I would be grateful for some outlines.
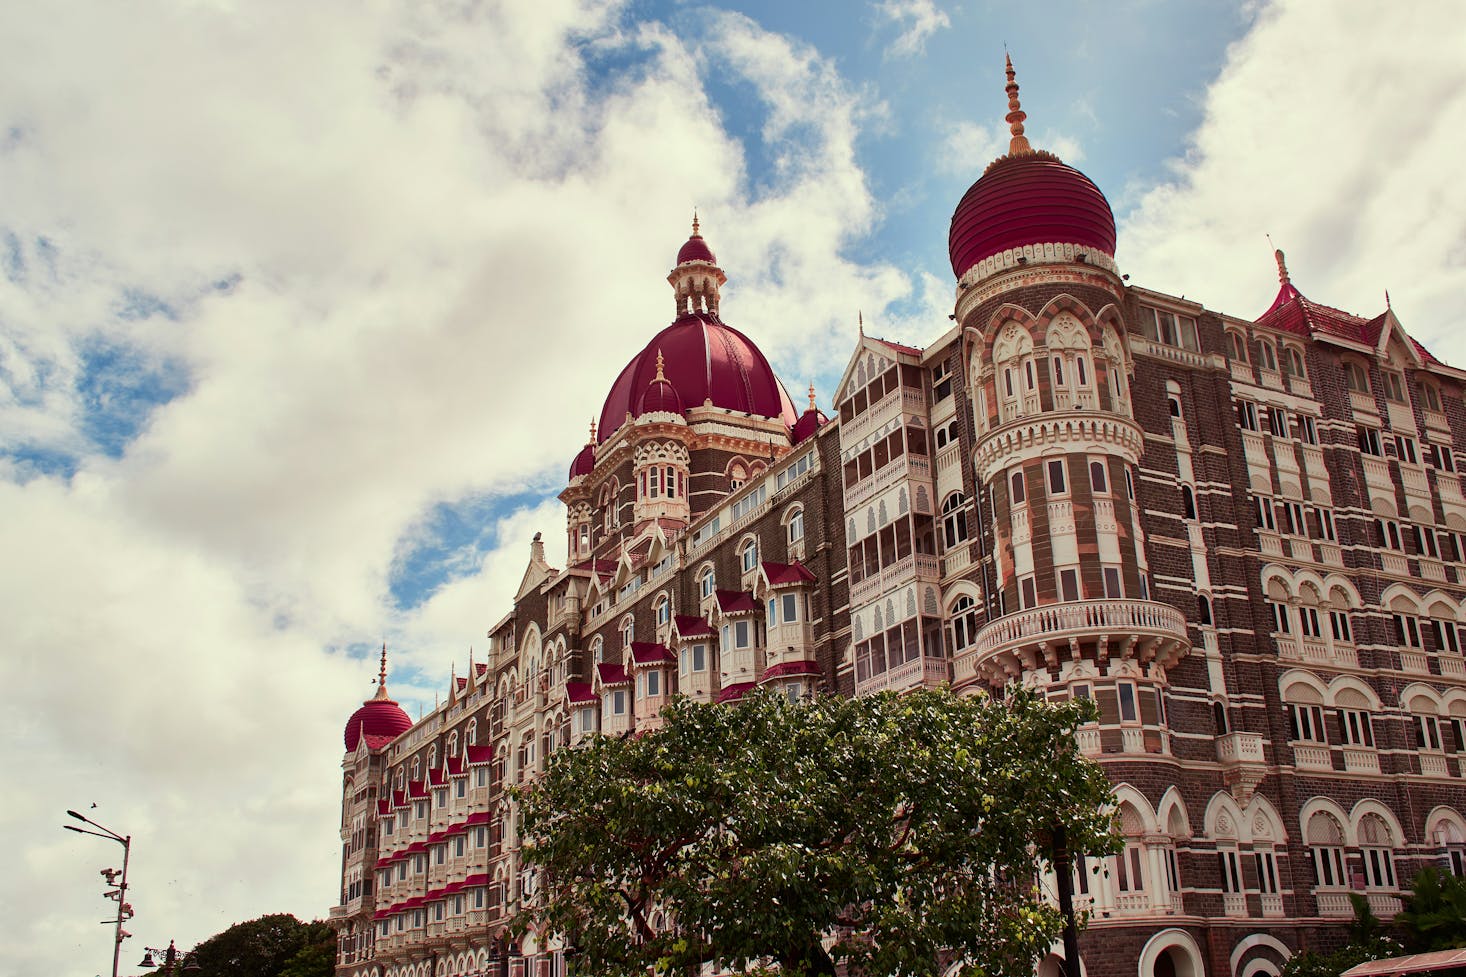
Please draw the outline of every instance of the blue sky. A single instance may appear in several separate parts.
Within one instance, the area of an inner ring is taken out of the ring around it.
[[[954,295],[944,249],[951,207],[1005,143],[1002,47],[1013,53],[1032,140],[1080,167],[1106,192],[1120,221],[1118,260],[1133,281],[1248,317],[1267,307],[1277,287],[1267,235],[1288,252],[1294,282],[1311,298],[1372,316],[1388,288],[1404,326],[1449,362],[1466,363],[1456,312],[1466,288],[1466,185],[1454,174],[1466,130],[1466,24],[1447,0],[1382,9],[1366,0],[989,4],[913,0],[728,5],[570,0],[481,4],[265,0],[246,6],[58,0],[0,7],[0,33],[14,41],[0,78],[0,458],[0,597],[15,650],[0,659],[0,679],[19,694],[5,726],[9,780],[25,785],[0,816],[24,857],[0,884],[0,900],[44,907],[24,921],[12,970],[21,977],[100,966],[109,949],[92,920],[97,852],[58,830],[60,809],[97,802],[99,817],[148,840],[136,861],[139,941],[191,943],[238,919],[277,909],[318,916],[332,903],[340,728],[376,674],[369,649],[390,644],[393,692],[416,714],[509,606],[536,531],[559,560],[565,516],[554,496],[616,372],[670,316],[665,276],[695,208],[729,278],[723,315],[758,342],[796,396],[812,380],[827,406],[863,313],[868,331],[922,344],[944,331]]]

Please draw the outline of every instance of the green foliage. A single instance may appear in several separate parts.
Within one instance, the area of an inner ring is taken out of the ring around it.
[[[755,693],[732,705],[707,706],[680,699],[664,711],[662,728],[625,739],[599,737],[554,755],[544,776],[519,792],[525,860],[540,871],[541,891],[515,925],[563,936],[579,972],[643,977],[647,967],[685,971],[711,959],[744,971],[775,962],[786,975],[833,974],[838,963],[864,975],[937,975],[941,949],[951,948],[966,960],[965,973],[1028,975],[1062,929],[1062,918],[1036,888],[1054,827],[1064,827],[1070,851],[1090,855],[1113,853],[1119,844],[1109,813],[1110,785],[1102,770],[1079,754],[1073,731],[1093,714],[1089,702],[1052,704],[1021,690],[1002,702],[932,691],[854,699],[830,696],[791,704],[779,695]],[[659,911],[678,924],[657,929],[650,924]]]
[[[1351,942],[1331,953],[1304,951],[1294,955],[1283,967],[1280,977],[1337,977],[1350,968],[1364,962],[1388,958],[1402,954],[1401,944],[1387,937],[1375,936],[1365,942]]]
[[[193,952],[200,969],[197,977],[329,977],[334,968],[335,938],[329,926],[322,922],[303,923],[290,914],[272,914],[234,925],[198,945]]]
[[[1416,953],[1466,947],[1466,880],[1428,866],[1417,874],[1412,883],[1412,892],[1405,897],[1403,911],[1396,916],[1396,922],[1402,929],[1409,952]]]

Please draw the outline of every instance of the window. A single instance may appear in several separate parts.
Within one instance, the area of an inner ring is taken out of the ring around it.
[[[696,644],[692,646],[691,669],[694,672],[700,672],[706,670],[706,645],[702,644]]]
[[[1318,439],[1315,419],[1311,415],[1299,414],[1297,416],[1299,438],[1305,443],[1313,445],[1318,444]]]
[[[1361,452],[1376,456],[1383,456],[1379,429],[1361,425],[1358,429],[1358,444]]]
[[[1307,527],[1304,517],[1303,507],[1297,502],[1285,501],[1276,504],[1278,530],[1285,534],[1295,536],[1302,536],[1307,535]]]
[[[1435,558],[1439,557],[1435,530],[1412,524],[1410,530],[1416,551],[1420,555]]]
[[[952,392],[953,381],[950,368],[947,362],[943,361],[935,366],[932,376],[933,402],[939,402],[950,396]]]
[[[1090,461],[1090,476],[1092,492],[1096,494],[1108,494],[1108,486],[1107,470],[1103,461]]]
[[[1422,382],[1417,387],[1421,399],[1426,409],[1438,412],[1442,411],[1442,401],[1438,390],[1432,383]]]
[[[953,639],[953,647],[959,651],[968,647],[975,641],[977,631],[976,604],[972,598],[964,595],[954,603],[951,612]]]
[[[1074,602],[1080,600],[1079,573],[1077,568],[1061,568],[1058,574],[1059,590],[1061,600],[1065,602]]]
[[[1252,431],[1259,431],[1257,405],[1251,401],[1241,400],[1237,402],[1238,423],[1242,429]]]
[[[1266,339],[1261,339],[1259,345],[1263,369],[1274,371],[1278,371],[1278,363],[1275,349],[1271,341]]]
[[[1413,648],[1422,648],[1421,634],[1418,619],[1413,615],[1396,612],[1392,615],[1392,619],[1397,644]]]
[[[1276,437],[1288,437],[1290,432],[1287,413],[1284,409],[1268,406],[1264,411],[1267,423],[1268,432]]]
[[[1124,597],[1121,574],[1119,567],[1107,566],[1102,569],[1105,592],[1105,597],[1113,599],[1119,599]]]
[[[1449,446],[1426,443],[1423,447],[1423,455],[1426,463],[1435,468],[1449,472],[1455,472],[1456,468],[1453,451]]]
[[[1171,417],[1178,419],[1182,419],[1182,408],[1180,400],[1176,395],[1172,394],[1167,397],[1169,413]]]
[[[1399,524],[1392,520],[1376,519],[1375,524],[1378,540],[1378,545],[1387,548],[1402,552],[1404,551],[1403,538]]]
[[[1317,531],[1314,538],[1330,541],[1336,540],[1336,532],[1332,514],[1329,509],[1322,507],[1312,507],[1313,523]]]
[[[1383,370],[1382,375],[1385,391],[1385,395],[1388,400],[1399,403],[1406,403],[1405,388],[1403,378],[1399,372],[1392,370]]]
[[[1283,371],[1286,375],[1303,379],[1306,375],[1303,356],[1300,350],[1290,345],[1283,345]]]
[[[1235,848],[1219,848],[1217,852],[1224,892],[1229,893],[1240,893],[1245,891],[1240,866],[1239,854]]]
[[[804,535],[804,517],[802,508],[794,508],[789,515],[787,541],[792,544],[801,541]]]
[[[957,492],[948,496],[942,506],[943,520],[942,520],[944,544],[947,549],[951,549],[968,538],[966,519],[962,510],[965,500],[961,492]]]
[[[957,421],[954,419],[935,429],[935,442],[937,449],[941,449],[950,444],[955,444],[958,439]]]
[[[1441,619],[1431,618],[1430,623],[1434,645],[1437,652],[1447,652],[1453,654],[1460,654],[1460,643],[1458,627],[1454,622]]]
[[[1353,361],[1346,361],[1344,364],[1346,387],[1351,391],[1364,394],[1368,394],[1371,390],[1367,372],[1363,366]]]
[[[1316,608],[1305,605],[1299,607],[1299,614],[1300,630],[1303,636],[1318,639],[1322,637],[1320,618]]]
[[[1230,359],[1245,364],[1250,362],[1247,354],[1245,337],[1239,332],[1228,330],[1226,335],[1228,355]]]
[[[612,714],[618,716],[626,714],[626,694],[624,690],[615,690],[612,694]]]
[[[1315,704],[1289,704],[1287,707],[1289,716],[1290,740],[1326,744],[1328,740],[1323,718],[1322,706]]]
[[[1197,518],[1197,511],[1194,492],[1191,486],[1187,485],[1182,485],[1183,518],[1188,521],[1195,521]]]
[[[459,777],[455,781],[455,798],[460,799],[466,797],[467,787],[467,779]]]
[[[1337,711],[1342,736],[1346,745],[1362,747],[1374,747],[1370,713],[1363,709],[1350,709],[1342,708]]]
[[[715,577],[714,572],[710,566],[709,568],[704,569],[699,579],[699,585],[700,597],[704,599],[711,597],[713,594],[715,586]]]
[[[1415,714],[1414,719],[1415,744],[1417,749],[1437,751],[1441,750],[1442,746],[1438,719],[1433,715]]]
[[[780,619],[784,624],[797,623],[799,618],[798,613],[798,595],[791,593],[787,593],[782,596],[782,613]]]
[[[1019,578],[1019,583],[1021,607],[1025,609],[1031,608],[1037,605],[1035,579],[1031,573]]]
[[[1121,722],[1138,722],[1136,686],[1131,682],[1121,682],[1116,685]]]
[[[645,673],[645,688],[647,697],[661,696],[661,675],[660,670],[655,669]]]
[[[1023,470],[1020,465],[1010,473],[1009,480],[1011,500],[1013,504],[1023,504],[1026,500],[1026,482]]]
[[[670,600],[664,596],[658,599],[655,609],[655,620],[658,625],[666,625],[670,620]]]
[[[1394,438],[1397,451],[1397,457],[1400,461],[1414,465],[1418,464],[1418,459],[1415,439],[1398,433]]]
[[[1047,462],[1048,489],[1050,495],[1064,495],[1067,491],[1066,465],[1064,459],[1054,459]]]
[[[749,572],[756,568],[758,560],[758,546],[755,540],[751,539],[745,542],[741,550],[741,567],[744,572]]]
[[[1279,875],[1275,851],[1270,848],[1254,851],[1254,859],[1259,891],[1265,894],[1275,894],[1279,892]]]
[[[751,637],[752,633],[751,626],[751,622],[744,620],[736,621],[733,627],[734,641],[734,648],[743,649],[750,647],[752,643]]]
[[[1347,611],[1331,610],[1329,614],[1333,638],[1337,642],[1352,643],[1352,629]]]
[[[1144,889],[1144,874],[1142,868],[1142,856],[1141,845],[1128,841],[1123,851],[1116,857],[1116,874],[1118,889],[1122,892],[1138,892]]]
[[[1393,859],[1393,844],[1392,833],[1383,818],[1379,814],[1369,813],[1360,818],[1359,837],[1364,868],[1366,888],[1395,888],[1396,880]]]
[[[1189,316],[1177,315],[1171,312],[1143,307],[1140,310],[1140,319],[1141,331],[1147,338],[1170,346],[1182,348],[1193,351],[1199,351],[1199,346],[1195,320]]]
[[[1260,528],[1275,532],[1276,526],[1273,503],[1268,498],[1261,496],[1254,496],[1255,507]]]

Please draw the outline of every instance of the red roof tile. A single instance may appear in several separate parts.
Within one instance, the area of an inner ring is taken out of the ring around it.
[[[578,703],[597,702],[597,696],[593,693],[592,686],[588,683],[576,681],[566,682],[565,689],[567,700],[571,703]]]
[[[638,642],[633,642],[631,646],[633,662],[637,664],[650,664],[672,662],[676,661],[675,657],[669,648],[661,644]]]
[[[921,349],[891,341],[874,337],[870,337],[883,345],[899,353],[920,357],[923,352]]]
[[[791,564],[784,564],[773,562],[763,562],[761,566],[765,578],[770,585],[796,584],[816,581],[815,575],[798,560]]]
[[[604,685],[628,684],[631,680],[620,663],[613,663],[603,662],[596,665],[599,680]]]
[[[720,608],[725,613],[752,611],[758,611],[758,605],[751,593],[743,591],[731,591],[719,589],[714,592]]]
[[[709,635],[714,633],[712,628],[704,618],[692,616],[676,615],[674,619],[674,626],[679,636],[686,637]]]
[[[779,677],[811,675],[816,677],[821,673],[817,662],[810,660],[800,661],[786,662],[772,666],[765,671],[761,681],[765,682]]]
[[[716,700],[719,703],[731,702],[739,699],[747,692],[754,687],[755,683],[751,682],[743,682],[734,684],[726,687],[720,692]]]
[[[471,744],[466,747],[466,755],[469,764],[474,765],[486,763],[492,761],[492,749],[489,743]]]

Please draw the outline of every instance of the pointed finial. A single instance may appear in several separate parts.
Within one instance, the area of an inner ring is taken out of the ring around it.
[[[658,350],[656,364],[656,376],[653,382],[665,382],[664,369],[664,359],[660,347]]]
[[[386,683],[387,663],[387,655],[385,641],[382,646],[381,651],[377,692],[375,698],[380,699],[387,699]]]
[[[588,443],[593,444],[595,443],[597,434],[597,426],[595,418],[592,418],[589,425],[589,439]]]
[[[1011,60],[1011,56],[1005,54],[1005,68],[1007,80],[1005,90],[1008,96],[1009,113],[1004,118],[1010,125],[1011,138],[1010,142],[1009,155],[1018,155],[1032,153],[1032,148],[1024,133],[1024,122],[1027,114],[1021,110],[1018,94],[1019,87],[1016,81],[1016,73]]]
[[[809,409],[812,411],[816,409],[816,401],[815,386],[812,381],[809,385],[808,393],[809,401]]]
[[[694,217],[692,223],[692,232],[691,236],[695,238],[700,237],[700,228],[698,216],[696,209],[694,211]]]
[[[1275,258],[1278,269],[1280,284],[1285,285],[1290,284],[1289,274],[1286,265],[1284,252],[1280,249],[1275,249]]]
[[[860,336],[864,337],[863,326],[863,311],[858,310],[858,331]]]
[[[1390,297],[1388,290],[1386,288],[1385,293],[1385,298],[1387,309],[1388,310],[1392,309]]]

